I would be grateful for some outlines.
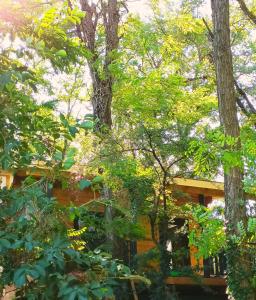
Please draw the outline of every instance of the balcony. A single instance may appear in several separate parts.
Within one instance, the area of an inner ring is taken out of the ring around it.
[[[202,265],[200,268],[198,265],[198,270],[195,269],[195,272],[193,273],[191,268],[191,275],[185,275],[180,272],[170,272],[171,276],[167,278],[166,283],[172,285],[197,285],[216,286],[220,286],[226,287],[226,259],[224,253],[220,253],[219,255],[205,259],[201,260]]]

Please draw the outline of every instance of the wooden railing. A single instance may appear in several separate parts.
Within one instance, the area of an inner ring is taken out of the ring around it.
[[[211,277],[220,277],[225,275],[226,273],[226,258],[224,253],[220,253],[219,255],[213,257],[207,258],[209,259],[204,259],[203,263],[204,265],[204,277],[208,278]]]

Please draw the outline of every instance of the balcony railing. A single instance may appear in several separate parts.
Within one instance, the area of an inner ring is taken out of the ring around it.
[[[208,278],[213,277],[220,277],[225,275],[226,273],[226,258],[224,253],[220,253],[219,255],[205,259],[204,260],[204,277]]]

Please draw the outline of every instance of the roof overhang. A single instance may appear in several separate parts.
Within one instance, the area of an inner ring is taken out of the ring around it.
[[[197,195],[202,194],[206,196],[210,196],[214,198],[223,198],[224,196],[224,183],[215,181],[200,180],[196,179],[190,179],[177,177],[175,178],[174,178],[171,185],[173,189],[179,190],[186,193],[191,194]]]
[[[184,186],[191,187],[214,190],[223,191],[224,191],[224,183],[220,182],[212,181],[200,180],[194,179],[178,178],[174,178],[173,181],[174,185],[179,186]]]

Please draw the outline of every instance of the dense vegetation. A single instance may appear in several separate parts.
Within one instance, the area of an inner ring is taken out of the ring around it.
[[[7,286],[14,286],[17,299],[135,299],[144,293],[151,299],[180,299],[174,287],[170,290],[164,280],[169,276],[185,275],[198,280],[197,270],[180,263],[186,255],[186,249],[168,250],[168,243],[188,234],[190,245],[198,247],[198,257],[208,258],[226,251],[227,262],[228,292],[232,300],[255,299],[256,287],[256,232],[255,197],[256,191],[255,162],[256,158],[255,103],[255,39],[256,1],[212,1],[213,23],[202,8],[207,1],[194,0],[166,1],[149,1],[149,16],[140,17],[129,12],[129,1],[81,1],[0,0],[0,127],[0,168],[15,173],[21,170],[37,169],[46,170],[40,178],[27,176],[20,185],[0,189],[0,292]],[[176,200],[181,196],[170,189],[175,177],[180,177],[211,180],[224,177],[225,185],[225,204],[220,201],[210,207],[188,204],[179,207]],[[63,207],[52,194],[52,190],[58,183],[63,189],[78,190],[90,189],[99,196],[88,205],[76,206],[73,202]],[[140,221],[141,216],[147,217],[151,226],[151,235],[156,247],[142,255],[127,258],[128,246],[145,237],[145,231]],[[104,207],[104,214],[95,211],[91,205]],[[179,227],[175,225],[176,218],[188,220]],[[197,225],[188,233],[188,221]],[[150,267],[151,261],[156,261],[160,269]],[[171,267],[170,261],[178,263]]]

